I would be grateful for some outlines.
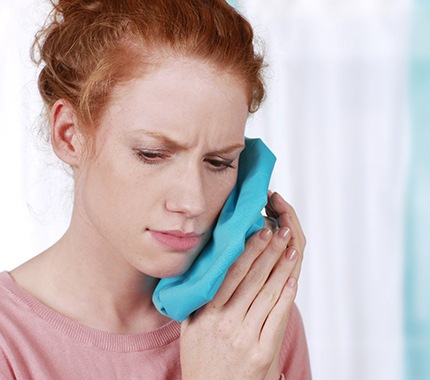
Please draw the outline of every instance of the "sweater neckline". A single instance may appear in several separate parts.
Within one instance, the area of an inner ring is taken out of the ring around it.
[[[99,330],[86,326],[67,317],[50,308],[41,302],[16,283],[7,271],[0,273],[0,284],[18,301],[57,331],[76,341],[108,351],[123,352],[136,352],[149,350],[164,346],[178,339],[180,335],[180,323],[172,320],[159,328],[149,332],[137,334],[125,334],[113,333]]]

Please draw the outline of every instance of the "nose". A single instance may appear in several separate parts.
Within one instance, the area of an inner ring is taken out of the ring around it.
[[[207,210],[206,192],[205,189],[203,175],[197,168],[189,167],[184,172],[180,172],[172,179],[171,186],[168,197],[166,201],[166,208],[170,211],[184,214],[188,217],[196,217],[204,214]]]

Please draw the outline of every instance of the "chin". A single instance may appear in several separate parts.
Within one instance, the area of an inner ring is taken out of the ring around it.
[[[161,262],[154,263],[150,267],[140,268],[140,271],[145,274],[154,278],[172,278],[184,274],[191,266],[195,258],[194,257],[191,261],[189,256],[188,259],[183,257],[179,260],[171,257],[167,260],[165,259]]]
[[[169,269],[171,270],[166,269],[158,278],[171,278],[179,276],[183,274],[191,267],[192,263],[187,264],[189,265],[183,266],[177,266],[174,268]]]
[[[156,278],[171,278],[179,276],[185,273],[192,265],[204,248],[207,243],[208,238],[204,240],[200,246],[193,250],[188,252],[170,252],[166,255],[162,255],[156,262],[152,262],[151,268],[146,268],[147,271],[143,270],[146,274]]]

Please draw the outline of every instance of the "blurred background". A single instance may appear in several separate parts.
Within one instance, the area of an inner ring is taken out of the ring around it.
[[[297,301],[304,320],[309,346],[314,380],[430,380],[430,244],[428,237],[430,229],[430,0],[231,0],[232,4],[248,17],[258,35],[264,40],[268,63],[267,76],[268,98],[261,110],[249,119],[248,136],[261,136],[279,157],[271,185],[296,208],[308,241]],[[10,270],[56,241],[66,228],[72,199],[72,184],[66,168],[56,161],[40,133],[42,105],[36,90],[36,71],[29,58],[29,50],[34,34],[43,22],[49,7],[39,0],[22,0],[15,2],[0,0],[0,270]]]

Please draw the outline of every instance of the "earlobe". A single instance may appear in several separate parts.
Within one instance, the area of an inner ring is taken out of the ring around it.
[[[54,104],[51,110],[50,116],[51,126],[51,142],[55,153],[61,160],[69,165],[73,168],[78,166],[82,153],[83,147],[78,128],[78,121],[74,109],[68,102],[63,99],[59,99]]]

